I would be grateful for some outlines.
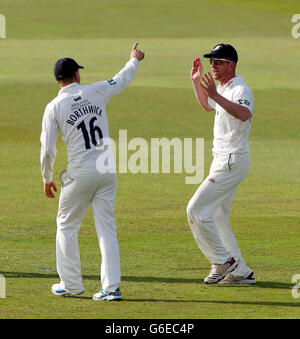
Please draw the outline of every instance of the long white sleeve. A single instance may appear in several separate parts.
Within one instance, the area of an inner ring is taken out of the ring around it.
[[[52,170],[56,156],[56,145],[58,134],[58,128],[57,123],[54,116],[53,111],[49,105],[47,105],[44,115],[42,125],[42,130],[40,138],[41,144],[41,148],[40,157],[42,178],[44,183],[50,183],[52,180]]]
[[[111,79],[106,81],[97,82],[92,84],[93,88],[100,94],[104,96],[109,100],[111,97],[120,93],[125,89],[134,78],[138,68],[139,60],[135,58],[131,58],[126,64],[124,68]]]

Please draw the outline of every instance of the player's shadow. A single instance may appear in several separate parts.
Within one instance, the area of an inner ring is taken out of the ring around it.
[[[162,277],[136,276],[122,276],[122,281],[129,282],[154,283],[185,284],[200,284],[205,285],[202,277],[196,278],[184,278]],[[45,273],[25,272],[10,272],[0,271],[0,274],[7,278],[25,278],[56,279],[58,278],[58,274],[54,272]],[[290,283],[271,281],[259,281],[253,285],[238,285],[239,288],[263,288],[280,289],[284,289],[291,290],[294,286],[294,284]],[[100,278],[99,275],[83,275],[83,280],[94,280],[99,281]],[[237,287],[236,285],[223,285],[219,288],[232,288]]]
[[[207,286],[203,281],[204,278],[175,278],[153,277],[145,277],[127,276],[123,276],[122,279],[123,281],[132,282],[151,282],[168,283],[172,284],[173,283],[190,283],[201,284]],[[238,287],[251,288],[263,288],[286,289],[292,289],[295,284],[281,282],[269,281],[258,281],[257,283],[252,285],[250,284],[238,285]],[[219,288],[228,288],[237,287],[237,285],[223,285]],[[211,286],[217,286],[215,284]]]
[[[228,301],[220,300],[191,299],[190,300],[178,299],[166,299],[144,298],[138,299],[125,297],[122,302],[143,302],[158,303],[162,302],[167,303],[206,303],[219,304],[242,305],[256,305],[280,307],[280,306],[300,308],[300,303],[294,302],[281,302],[259,301],[238,301],[232,300]],[[121,281],[132,282],[150,283],[189,284],[198,284],[205,285],[203,279],[187,278],[154,277],[145,276],[123,276]],[[21,272],[8,272],[0,271],[0,274],[4,275],[5,278],[26,278],[30,279],[34,278],[45,279],[57,279],[58,277],[57,273],[51,272],[47,273]],[[277,289],[291,290],[294,285],[289,283],[270,281],[259,281],[253,285],[238,285],[238,288],[254,288]],[[99,281],[99,275],[83,275],[83,280],[92,280]],[[91,299],[91,296],[83,296],[74,296],[68,297],[75,299]],[[237,287],[236,285],[224,285],[217,288],[232,288]],[[213,285],[214,289],[217,285]]]
[[[145,299],[147,298],[141,299],[136,299],[126,298],[121,301],[124,302],[154,302],[175,303],[205,303],[218,304],[239,305],[245,305],[258,306],[256,305],[265,306],[292,307],[298,308],[300,307],[300,303],[296,302],[278,302],[258,301],[237,301],[233,300],[229,301],[219,300],[208,300],[202,299],[184,300],[178,299],[174,300],[170,299]]]
[[[233,300],[229,301],[219,300],[194,299],[187,300],[179,299],[165,299],[143,298],[138,299],[136,298],[129,298],[123,297],[122,303],[126,302],[161,303],[205,303],[212,304],[245,305],[249,305],[254,306],[261,305],[259,306],[288,307],[300,308],[300,303],[294,302],[282,302],[260,301],[237,301]],[[79,299],[83,299],[88,300],[93,298],[91,297],[78,295],[80,296],[69,296],[65,298]]]

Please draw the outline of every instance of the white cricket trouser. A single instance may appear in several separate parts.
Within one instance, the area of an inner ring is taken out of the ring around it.
[[[102,258],[101,267],[101,278],[102,288],[108,291],[114,291],[119,287],[120,281],[120,262],[115,219],[114,212],[116,189],[116,174],[112,173],[101,174],[97,173],[90,175],[62,175],[62,183],[57,220],[56,254],[57,258],[57,270],[61,280],[62,287],[74,293],[84,290],[82,282],[80,258],[78,243],[78,233],[86,210],[90,203],[92,204],[95,224],[97,234]]]
[[[238,268],[234,271],[234,275],[243,277],[249,275],[252,270],[246,266],[240,251],[235,237],[229,223],[229,216],[231,209],[233,199],[239,185],[246,176],[249,170],[250,162],[248,152],[241,154],[214,154],[213,160],[208,177],[203,182],[199,187],[189,202],[187,210],[188,221],[192,232],[198,246],[203,253],[210,262],[216,264],[224,264],[232,255],[238,262]]]

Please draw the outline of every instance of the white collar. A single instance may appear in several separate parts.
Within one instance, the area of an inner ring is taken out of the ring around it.
[[[223,86],[221,88],[218,84],[219,90],[223,92],[224,91],[232,85],[236,85],[240,82],[244,82],[243,81],[244,78],[241,76],[236,76],[232,78]]]
[[[74,82],[66,86],[63,87],[63,89],[62,87],[58,93],[58,95],[63,94],[61,93],[67,92],[74,87],[75,87],[79,85],[77,82]]]

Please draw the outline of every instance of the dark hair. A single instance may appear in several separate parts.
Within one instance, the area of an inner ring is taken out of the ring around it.
[[[73,74],[73,75],[66,77],[65,77],[61,79],[58,79],[56,76],[56,80],[63,83],[63,84],[71,82],[74,82],[75,78],[75,75],[77,71],[74,73]]]

